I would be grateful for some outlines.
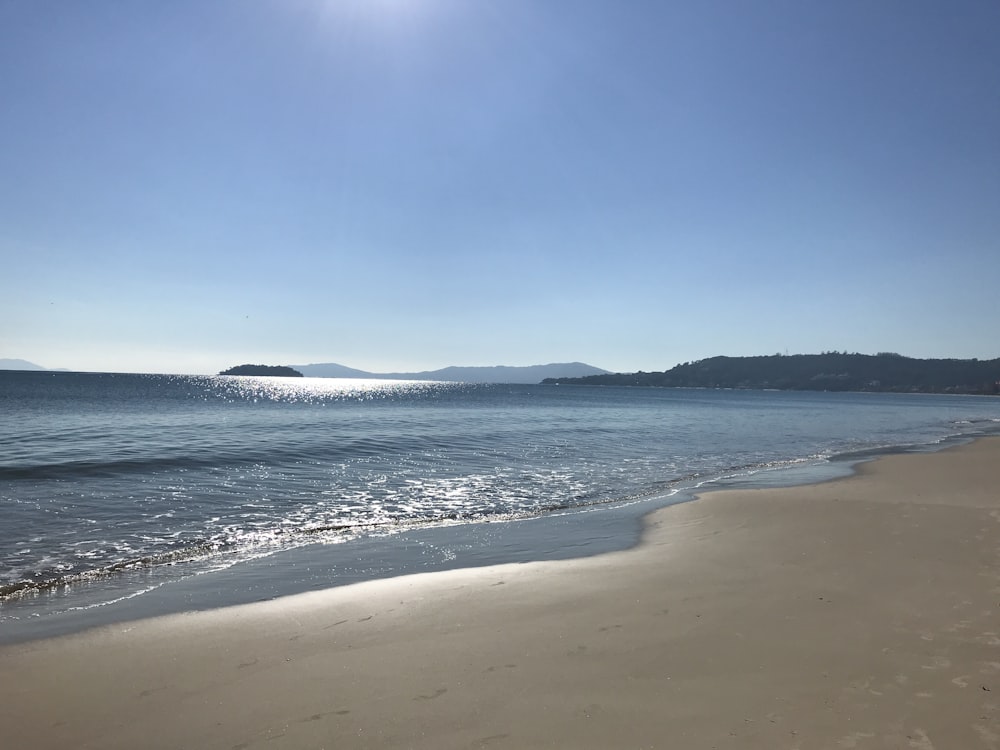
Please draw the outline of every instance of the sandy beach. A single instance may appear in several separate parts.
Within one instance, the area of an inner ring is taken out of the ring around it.
[[[15,748],[719,748],[1000,748],[1000,437],[936,453],[895,455],[864,464],[851,478],[805,487],[718,492],[650,515],[641,545],[632,550],[575,561],[507,565],[378,581],[251,605],[117,625],[73,636],[5,647],[0,652],[0,716],[4,747]]]

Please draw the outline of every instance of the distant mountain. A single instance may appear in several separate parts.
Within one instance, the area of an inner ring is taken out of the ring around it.
[[[578,378],[549,378],[546,383],[592,385],[636,385],[670,387],[800,390],[995,394],[1000,393],[1000,360],[916,359],[889,352],[872,355],[830,352],[816,355],[779,355],[748,357],[716,357],[678,365],[667,371],[601,375]]]
[[[449,381],[476,383],[508,383],[531,384],[538,383],[547,378],[574,378],[608,373],[608,371],[578,362],[525,366],[487,366],[465,367],[452,366],[430,371],[412,372],[376,373],[359,370],[334,363],[302,365],[292,365],[307,377],[325,377]]]
[[[38,371],[46,370],[46,368],[31,362],[21,359],[16,359],[4,358],[0,360],[0,370]]]
[[[373,373],[348,367],[334,363],[325,363],[323,364],[293,365],[292,367],[300,372],[307,377],[342,378],[374,378],[379,376]]]

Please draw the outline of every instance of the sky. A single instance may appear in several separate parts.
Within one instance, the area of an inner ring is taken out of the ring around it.
[[[613,371],[659,370],[714,355],[893,351],[916,357],[999,358],[1000,208],[1000,4],[993,0],[755,0],[172,0],[168,2],[0,0],[0,357],[23,358],[50,368],[129,372],[211,373],[239,363],[296,364],[335,362],[370,371],[416,371],[454,365],[519,365],[580,360]]]

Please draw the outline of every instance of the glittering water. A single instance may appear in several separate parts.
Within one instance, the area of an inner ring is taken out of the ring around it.
[[[928,445],[950,437],[996,431],[1000,417],[1000,398],[536,386],[321,379],[0,372],[0,592],[8,598],[131,570],[174,570],[177,575],[319,541],[333,543],[361,534],[387,534],[424,525],[510,519],[664,495],[717,477],[748,475],[775,467],[818,464],[837,454],[903,445]]]

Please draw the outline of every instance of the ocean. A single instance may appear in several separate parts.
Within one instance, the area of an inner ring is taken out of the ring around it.
[[[0,371],[0,640],[34,637],[132,617],[243,602],[407,572],[532,559],[558,559],[624,548],[637,541],[642,514],[708,487],[813,482],[847,473],[853,462],[888,451],[929,450],[980,435],[1000,433],[1000,398],[967,396],[480,384],[403,381]]]

